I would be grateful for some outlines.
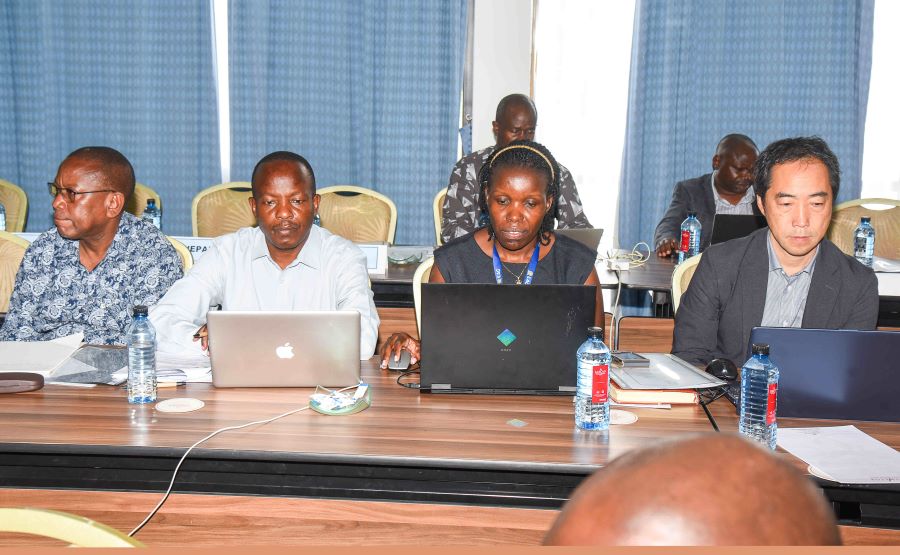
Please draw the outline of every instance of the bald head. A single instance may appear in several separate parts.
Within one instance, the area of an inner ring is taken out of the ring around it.
[[[528,96],[521,94],[510,94],[499,101],[494,119],[492,123],[492,129],[495,139],[496,148],[502,148],[516,140],[534,140],[537,121],[537,115],[536,108],[533,102]]]
[[[735,435],[708,434],[663,444],[622,456],[581,484],[563,510],[545,539],[548,545],[839,545],[840,541],[833,514],[820,491],[793,468],[770,452]]]
[[[81,147],[69,154],[60,165],[60,169],[65,165],[76,162],[87,169],[107,188],[123,194],[126,202],[132,196],[135,186],[135,175],[132,165],[124,155],[113,148],[102,146]]]

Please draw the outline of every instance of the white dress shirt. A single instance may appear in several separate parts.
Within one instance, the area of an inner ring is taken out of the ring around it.
[[[150,318],[157,331],[157,342],[161,351],[200,351],[199,341],[193,341],[193,335],[206,321],[206,315],[211,306],[221,305],[223,310],[251,310],[272,311],[301,310],[357,310],[361,316],[360,359],[371,358],[376,345],[379,320],[369,282],[365,255],[352,242],[313,225],[308,238],[295,260],[282,270],[270,256],[263,233],[257,228],[243,228],[234,233],[216,238],[209,249],[181,280],[176,282],[150,311]]]

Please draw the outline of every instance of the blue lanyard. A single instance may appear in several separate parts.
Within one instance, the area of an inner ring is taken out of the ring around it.
[[[537,241],[530,261],[528,265],[523,283],[525,285],[529,285],[532,283],[534,274],[539,260],[539,250],[540,242]],[[502,266],[496,246],[496,239],[493,246],[493,263],[495,278],[497,284],[503,284]]]

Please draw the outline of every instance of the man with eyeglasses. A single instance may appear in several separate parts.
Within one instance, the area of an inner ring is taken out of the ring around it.
[[[0,340],[41,341],[83,332],[85,341],[94,344],[123,344],[133,306],[154,304],[182,274],[181,261],[173,246],[156,227],[124,211],[125,204],[134,191],[135,178],[132,166],[122,154],[110,147],[85,147],[72,152],[60,165],[54,181],[49,183],[55,228],[40,235],[29,247],[18,272],[6,319],[0,331]]]

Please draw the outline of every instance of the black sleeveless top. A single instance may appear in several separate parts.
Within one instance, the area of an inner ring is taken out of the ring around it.
[[[491,284],[496,283],[491,256],[484,253],[476,242],[473,233],[448,242],[434,251],[435,264],[447,283],[480,283]],[[557,284],[580,285],[585,283],[594,267],[596,254],[580,242],[564,236],[555,235],[555,242],[550,251],[538,264],[533,280],[533,284]],[[512,264],[503,263],[503,284],[515,284],[517,276],[522,275],[523,280],[527,263]]]

